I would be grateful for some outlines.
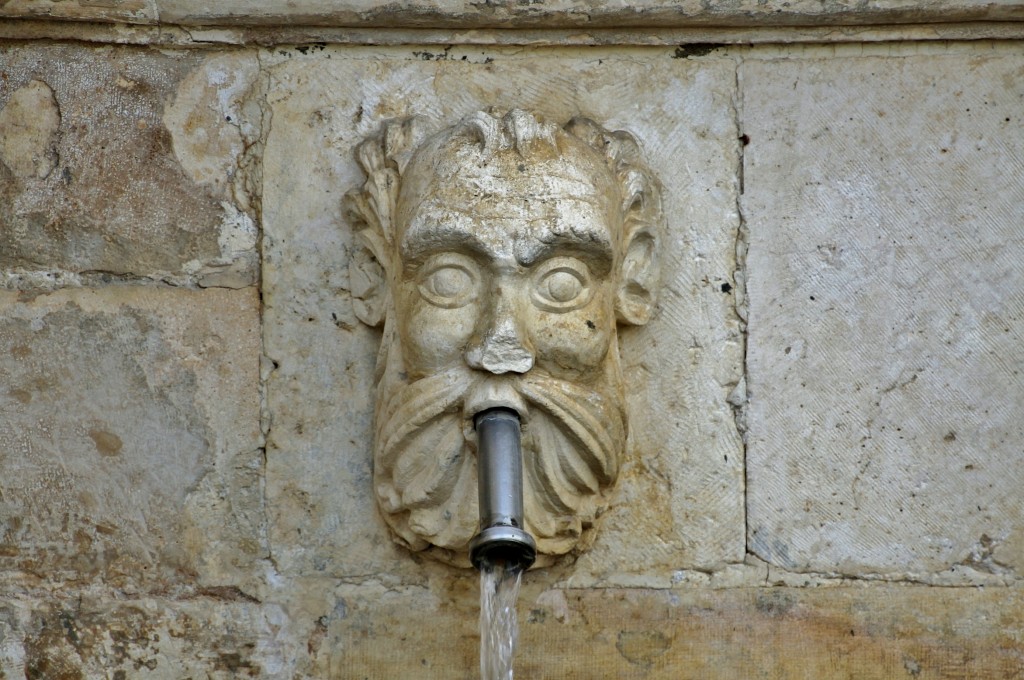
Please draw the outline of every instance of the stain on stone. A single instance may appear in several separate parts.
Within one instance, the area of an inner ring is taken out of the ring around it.
[[[152,614],[134,606],[118,606],[111,609],[93,610],[83,609],[80,600],[73,607],[57,605],[35,611],[26,636],[26,678],[58,678],[129,677],[128,672],[119,668],[129,665],[134,672],[146,669],[151,671],[157,669],[159,650],[157,646],[160,636],[154,632],[154,620]]]
[[[673,58],[679,59],[691,57],[703,56],[719,48],[724,47],[724,44],[718,43],[692,43],[680,45],[674,51]]]
[[[328,627],[327,617],[319,617],[315,623],[314,628],[307,642],[307,653],[313,658],[317,657],[323,641],[327,635]]]
[[[123,446],[123,442],[116,434],[103,430],[95,429],[91,429],[88,434],[93,440],[96,448],[100,455],[107,457],[119,456]]]
[[[226,653],[220,653],[215,661],[214,666],[215,670],[221,670],[230,672],[233,677],[239,677],[243,674],[250,677],[255,677],[259,675],[260,668],[244,658],[237,652],[230,652]]]
[[[661,631],[651,630],[641,631],[622,631],[618,634],[616,648],[623,657],[632,664],[646,668],[650,668],[656,658],[663,655],[669,649],[671,642]]]
[[[28,404],[32,399],[31,392],[23,389],[11,389],[9,393],[14,399],[23,404]]]
[[[198,594],[202,596],[211,598],[226,602],[246,602],[259,604],[260,600],[235,586],[210,586],[199,590]]]
[[[67,640],[73,644],[76,648],[80,647],[81,640],[75,625],[73,614],[65,610],[58,613],[58,620]]]
[[[795,604],[793,597],[780,591],[768,590],[769,591],[759,592],[755,598],[755,606],[758,611],[769,616],[776,617],[782,617],[788,614]]]
[[[72,618],[68,612],[51,610],[37,615],[32,627],[24,642],[25,656],[25,676],[27,680],[83,680],[84,676],[77,651],[78,636],[74,629]]]

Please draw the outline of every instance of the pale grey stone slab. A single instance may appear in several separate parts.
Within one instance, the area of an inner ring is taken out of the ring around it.
[[[750,141],[745,150],[743,212],[748,226],[749,346],[748,516],[750,549],[768,562],[791,569],[852,574],[925,575],[958,566],[1000,574],[1024,566],[1024,516],[1020,492],[1024,479],[1024,375],[1024,134],[1024,58],[977,55],[749,61],[741,67],[742,129]]]
[[[7,44],[0,51],[0,67],[4,74],[0,90],[0,267],[9,287],[24,288],[45,280],[32,275],[37,272],[64,272],[73,276],[192,277],[199,285],[238,287],[254,284],[256,228],[245,182],[245,152],[258,135],[258,113],[250,117],[244,105],[256,78],[255,52],[220,55],[190,51],[168,52],[135,48],[89,49],[75,45]]]
[[[3,582],[95,581],[129,589],[139,584],[174,584],[184,579],[201,584],[245,586],[255,564],[265,553],[262,527],[258,368],[258,303],[255,289],[195,291],[116,286],[100,290],[72,289],[32,297],[0,292],[0,566]]]
[[[449,124],[478,108],[518,106],[562,122],[580,113],[610,128],[631,130],[645,148],[648,161],[664,185],[669,231],[664,250],[665,278],[659,313],[648,326],[624,333],[621,340],[631,412],[631,440],[619,486],[592,550],[565,574],[574,583],[668,584],[675,570],[689,566],[705,568],[743,558],[742,448],[728,397],[740,380],[743,346],[734,304],[738,136],[733,115],[734,63],[723,59],[696,63],[673,58],[672,50],[630,51],[626,53],[436,51],[428,48],[347,50],[310,48],[306,56],[287,49],[267,54],[272,125],[264,160],[264,260],[265,350],[269,358],[267,488],[275,564],[286,574],[395,575],[410,579],[422,569],[411,554],[394,546],[375,506],[370,473],[374,359],[381,335],[357,322],[350,304],[347,264],[352,235],[341,214],[341,195],[362,180],[351,150],[387,118],[419,113]]]

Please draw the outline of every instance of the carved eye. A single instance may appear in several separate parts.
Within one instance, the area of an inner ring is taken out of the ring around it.
[[[533,297],[534,303],[543,310],[554,312],[567,312],[580,308],[589,302],[592,292],[589,269],[582,261],[568,257],[557,257],[549,260],[540,266],[535,278]]]
[[[478,279],[473,263],[467,258],[453,254],[445,254],[431,260],[426,265],[418,287],[422,296],[433,305],[444,308],[455,308],[463,306],[476,296]]]

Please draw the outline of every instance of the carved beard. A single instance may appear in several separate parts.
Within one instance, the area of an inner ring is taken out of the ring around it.
[[[481,381],[499,379],[461,368],[407,383],[397,371],[387,370],[381,382],[375,418],[375,489],[384,517],[404,545],[416,551],[436,545],[435,556],[450,563],[468,566],[468,543],[478,530],[478,498],[475,441],[462,430],[467,424],[463,411],[465,399]],[[607,503],[607,495],[618,474],[619,459],[626,440],[626,420],[614,345],[604,379],[597,385],[584,386],[550,377],[534,369],[525,375],[501,376],[526,402],[529,414],[522,427],[525,529],[536,539],[541,565],[543,556],[565,554],[579,543]],[[391,348],[392,360],[401,350]]]

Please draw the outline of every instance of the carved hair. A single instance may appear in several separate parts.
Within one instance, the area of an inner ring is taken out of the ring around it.
[[[358,161],[368,178],[361,188],[350,191],[345,197],[346,213],[359,230],[369,227],[390,244],[394,237],[394,212],[403,173],[414,153],[429,134],[428,124],[422,116],[387,120],[378,133],[366,139],[357,149]],[[648,232],[655,240],[662,230],[660,185],[642,160],[639,145],[629,132],[611,131],[584,117],[574,117],[561,129],[589,146],[602,157],[617,183],[622,197],[621,210],[626,242],[632,240],[638,230]],[[463,118],[449,133],[453,137],[464,136],[479,144],[485,154],[492,155],[501,151],[514,150],[525,156],[538,143],[557,150],[556,137],[560,131],[556,125],[538,120],[533,114],[514,108],[501,117],[492,112],[478,111]]]
[[[529,112],[513,108],[502,116],[492,111],[476,111],[445,132],[449,140],[461,137],[479,145],[486,157],[512,149],[525,157],[539,145],[548,147],[558,153],[558,135],[568,135],[582,142],[603,159],[619,190],[623,248],[627,250],[622,273],[632,295],[642,303],[635,309],[651,308],[659,274],[657,263],[658,242],[664,229],[660,184],[643,161],[639,144],[629,132],[610,131],[588,118],[574,117],[562,127],[542,121]],[[387,120],[379,131],[358,146],[355,156],[368,178],[363,186],[346,193],[344,204],[346,214],[380,263],[385,264],[396,237],[395,213],[403,175],[411,159],[430,133],[428,122],[422,116]],[[620,322],[645,323],[649,312],[630,312],[620,305]]]

